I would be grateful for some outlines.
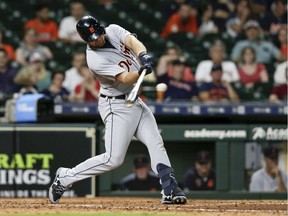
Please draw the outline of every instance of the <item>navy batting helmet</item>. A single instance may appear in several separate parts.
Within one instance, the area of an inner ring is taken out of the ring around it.
[[[105,29],[104,25],[101,25],[98,20],[91,16],[84,16],[77,22],[76,26],[78,34],[79,34],[84,41],[89,42],[90,42],[97,39],[100,35],[105,34]]]

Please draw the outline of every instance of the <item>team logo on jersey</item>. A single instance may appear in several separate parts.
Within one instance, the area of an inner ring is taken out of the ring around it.
[[[89,30],[92,34],[93,33],[95,32],[95,29],[92,27],[90,27]]]

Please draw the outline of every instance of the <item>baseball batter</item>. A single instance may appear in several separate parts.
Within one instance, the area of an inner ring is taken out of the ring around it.
[[[140,98],[137,98],[133,106],[129,108],[125,106],[125,100],[127,96],[132,89],[142,71],[146,68],[146,74],[152,73],[152,57],[147,54],[145,46],[132,34],[128,31],[117,25],[113,24],[105,28],[98,20],[91,16],[85,16],[76,23],[77,30],[82,39],[87,42],[86,57],[89,68],[94,77],[99,80],[101,85],[98,109],[105,126],[105,146],[106,152],[86,160],[73,168],[59,168],[56,173],[56,177],[49,190],[49,199],[51,203],[58,203],[63,193],[71,187],[75,182],[113,170],[122,164],[130,142],[133,136],[146,145],[150,155],[152,170],[159,176],[162,187],[162,204],[185,204],[187,201],[185,195],[178,186],[176,179],[167,154],[153,114]]]

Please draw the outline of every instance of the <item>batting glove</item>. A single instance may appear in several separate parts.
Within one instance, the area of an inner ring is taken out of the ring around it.
[[[141,73],[144,69],[148,70],[146,72],[146,75],[151,73],[153,70],[152,63],[153,65],[152,58],[149,54],[148,54],[145,52],[141,52],[138,57],[140,61],[142,66],[139,71],[138,73],[141,74]]]
[[[139,69],[138,73],[140,76],[142,72],[145,68],[146,70],[146,75],[150,74],[151,72],[152,74],[153,69],[151,65],[146,64],[146,65],[141,66],[140,71]]]

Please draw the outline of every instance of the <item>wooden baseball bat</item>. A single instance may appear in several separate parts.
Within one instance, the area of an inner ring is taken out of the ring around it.
[[[135,85],[129,94],[126,100],[126,107],[131,107],[134,103],[136,99],[139,89],[143,81],[144,77],[146,74],[146,69],[144,69],[138,79]]]

